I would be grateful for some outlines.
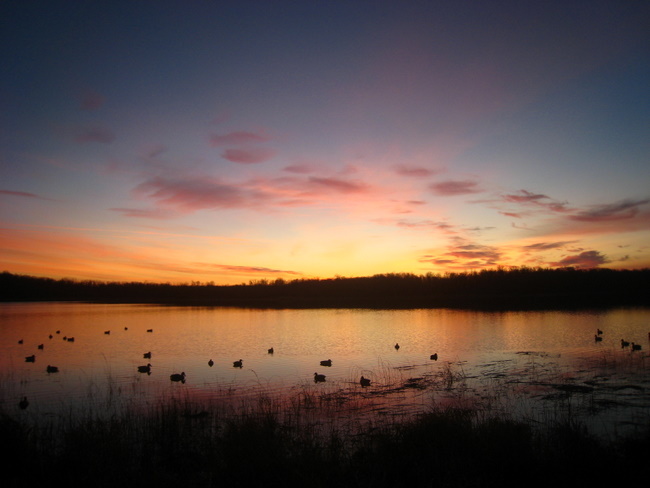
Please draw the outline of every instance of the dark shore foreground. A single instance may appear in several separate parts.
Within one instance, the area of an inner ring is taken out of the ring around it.
[[[281,420],[278,414],[271,411],[246,412],[239,416],[226,418],[208,410],[190,413],[181,409],[163,406],[148,414],[126,414],[107,420],[72,418],[57,428],[31,423],[25,415],[0,417],[0,434],[6,450],[2,457],[3,487],[14,488],[57,485],[130,488],[135,486],[203,488],[227,486],[266,487],[479,487],[604,486],[611,481],[618,485],[641,486],[647,479],[647,461],[650,455],[650,432],[613,443],[603,443],[590,436],[580,425],[569,420],[545,426],[504,419],[485,417],[473,411],[461,409],[435,410],[411,422],[373,425],[353,436],[334,430],[324,434],[297,419]]]
[[[256,308],[453,308],[510,310],[603,308],[627,306],[650,306],[650,270],[572,269],[517,268],[510,270],[485,270],[478,272],[438,275],[388,274],[355,278],[276,280],[262,280],[246,284],[225,286],[196,282],[184,284],[79,281],[67,279],[58,280],[13,274],[6,272],[0,274],[0,301],[85,301],[111,303],[143,303],[206,306],[231,306]]]

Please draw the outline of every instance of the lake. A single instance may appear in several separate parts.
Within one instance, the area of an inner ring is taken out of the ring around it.
[[[288,402],[308,398],[337,406],[331,410],[345,416],[369,414],[402,417],[425,411],[433,406],[464,405],[507,412],[524,418],[552,417],[572,412],[601,433],[615,435],[647,425],[650,414],[650,372],[648,368],[650,309],[634,308],[591,311],[533,311],[487,312],[445,309],[390,310],[360,309],[263,309],[43,302],[35,303],[5,303],[0,305],[1,401],[3,410],[49,418],[89,407],[108,412],[125,408],[137,408],[180,397],[204,401],[252,402],[266,397]],[[18,401],[25,396],[31,401],[28,411],[18,412]],[[641,345],[641,351],[621,346],[621,339]],[[169,375],[185,372],[185,382],[172,382]],[[151,364],[150,374],[138,372],[138,366]],[[372,381],[367,388],[358,383],[362,375]],[[327,375],[324,382],[314,382],[314,373]],[[57,366],[59,372],[47,373],[47,365]],[[330,359],[332,366],[321,366],[321,361]],[[234,367],[233,362],[242,359],[242,368]],[[25,361],[34,354],[34,362]]]

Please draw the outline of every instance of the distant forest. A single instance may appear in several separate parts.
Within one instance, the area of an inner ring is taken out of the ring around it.
[[[111,303],[147,303],[200,306],[231,306],[255,308],[410,308],[525,309],[603,308],[625,306],[650,306],[650,269],[632,270],[594,269],[585,270],[570,268],[555,269],[522,267],[511,269],[496,269],[471,272],[417,275],[408,273],[382,274],[366,277],[339,277],[330,279],[260,280],[238,285],[219,285],[197,282],[182,284],[134,282],[108,282],[45,278],[13,274],[6,271],[0,274],[0,301],[77,301]]]

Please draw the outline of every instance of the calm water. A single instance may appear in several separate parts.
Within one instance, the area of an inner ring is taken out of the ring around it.
[[[102,403],[106,397],[147,404],[182,393],[207,399],[227,396],[233,398],[260,395],[290,396],[307,390],[323,397],[349,398],[362,395],[371,409],[396,415],[424,410],[434,404],[459,401],[506,406],[528,416],[533,405],[560,399],[568,408],[580,408],[600,423],[616,423],[616,429],[647,424],[650,407],[650,375],[647,367],[650,325],[650,309],[623,309],[593,312],[481,312],[446,310],[364,310],[348,309],[286,310],[65,303],[11,303],[0,305],[0,363],[2,373],[0,401],[4,410],[17,410],[18,400],[26,395],[30,400],[30,415],[52,415],[73,405],[80,406]],[[642,350],[621,349],[621,338],[641,344]],[[186,372],[186,383],[170,382],[171,373]],[[357,381],[362,374],[373,381],[369,388],[361,388]],[[138,373],[137,367],[151,362],[151,374]],[[314,372],[327,375],[325,383],[313,383]],[[59,373],[47,374],[47,365],[57,365]],[[320,360],[332,359],[332,367],[320,366]],[[598,328],[603,331],[601,342],[593,340]],[[233,368],[233,361],[243,359],[243,368]],[[438,353],[438,361],[429,359],[432,353]],[[35,354],[35,362],[24,360]],[[151,360],[142,356],[151,351]]]

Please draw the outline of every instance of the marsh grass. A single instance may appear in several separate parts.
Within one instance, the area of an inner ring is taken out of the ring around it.
[[[38,415],[32,410],[0,408],[0,438],[9,451],[1,459],[6,488],[66,483],[70,486],[128,487],[146,484],[159,487],[277,486],[438,487],[539,486],[562,482],[599,485],[609,476],[628,482],[643,481],[650,448],[650,415],[648,407],[631,435],[614,439],[595,436],[578,415],[590,402],[595,409],[598,397],[581,382],[534,356],[527,356],[515,375],[501,374],[498,368],[480,378],[469,375],[462,363],[444,362],[417,377],[411,368],[395,368],[381,360],[373,371],[351,370],[347,379],[316,384],[308,381],[280,395],[272,393],[261,383],[244,395],[235,385],[225,385],[209,394],[189,388],[171,389],[144,403],[137,385],[100,389],[90,384],[85,402],[55,415]],[[602,357],[594,381],[601,381],[601,374],[625,376],[646,366],[642,357]],[[524,400],[528,396],[546,399],[544,409],[534,409]],[[358,375],[367,373],[374,381],[367,389],[358,385]],[[408,407],[395,408],[395,395]],[[473,384],[481,381],[481,391]],[[414,402],[418,408],[408,408]]]

